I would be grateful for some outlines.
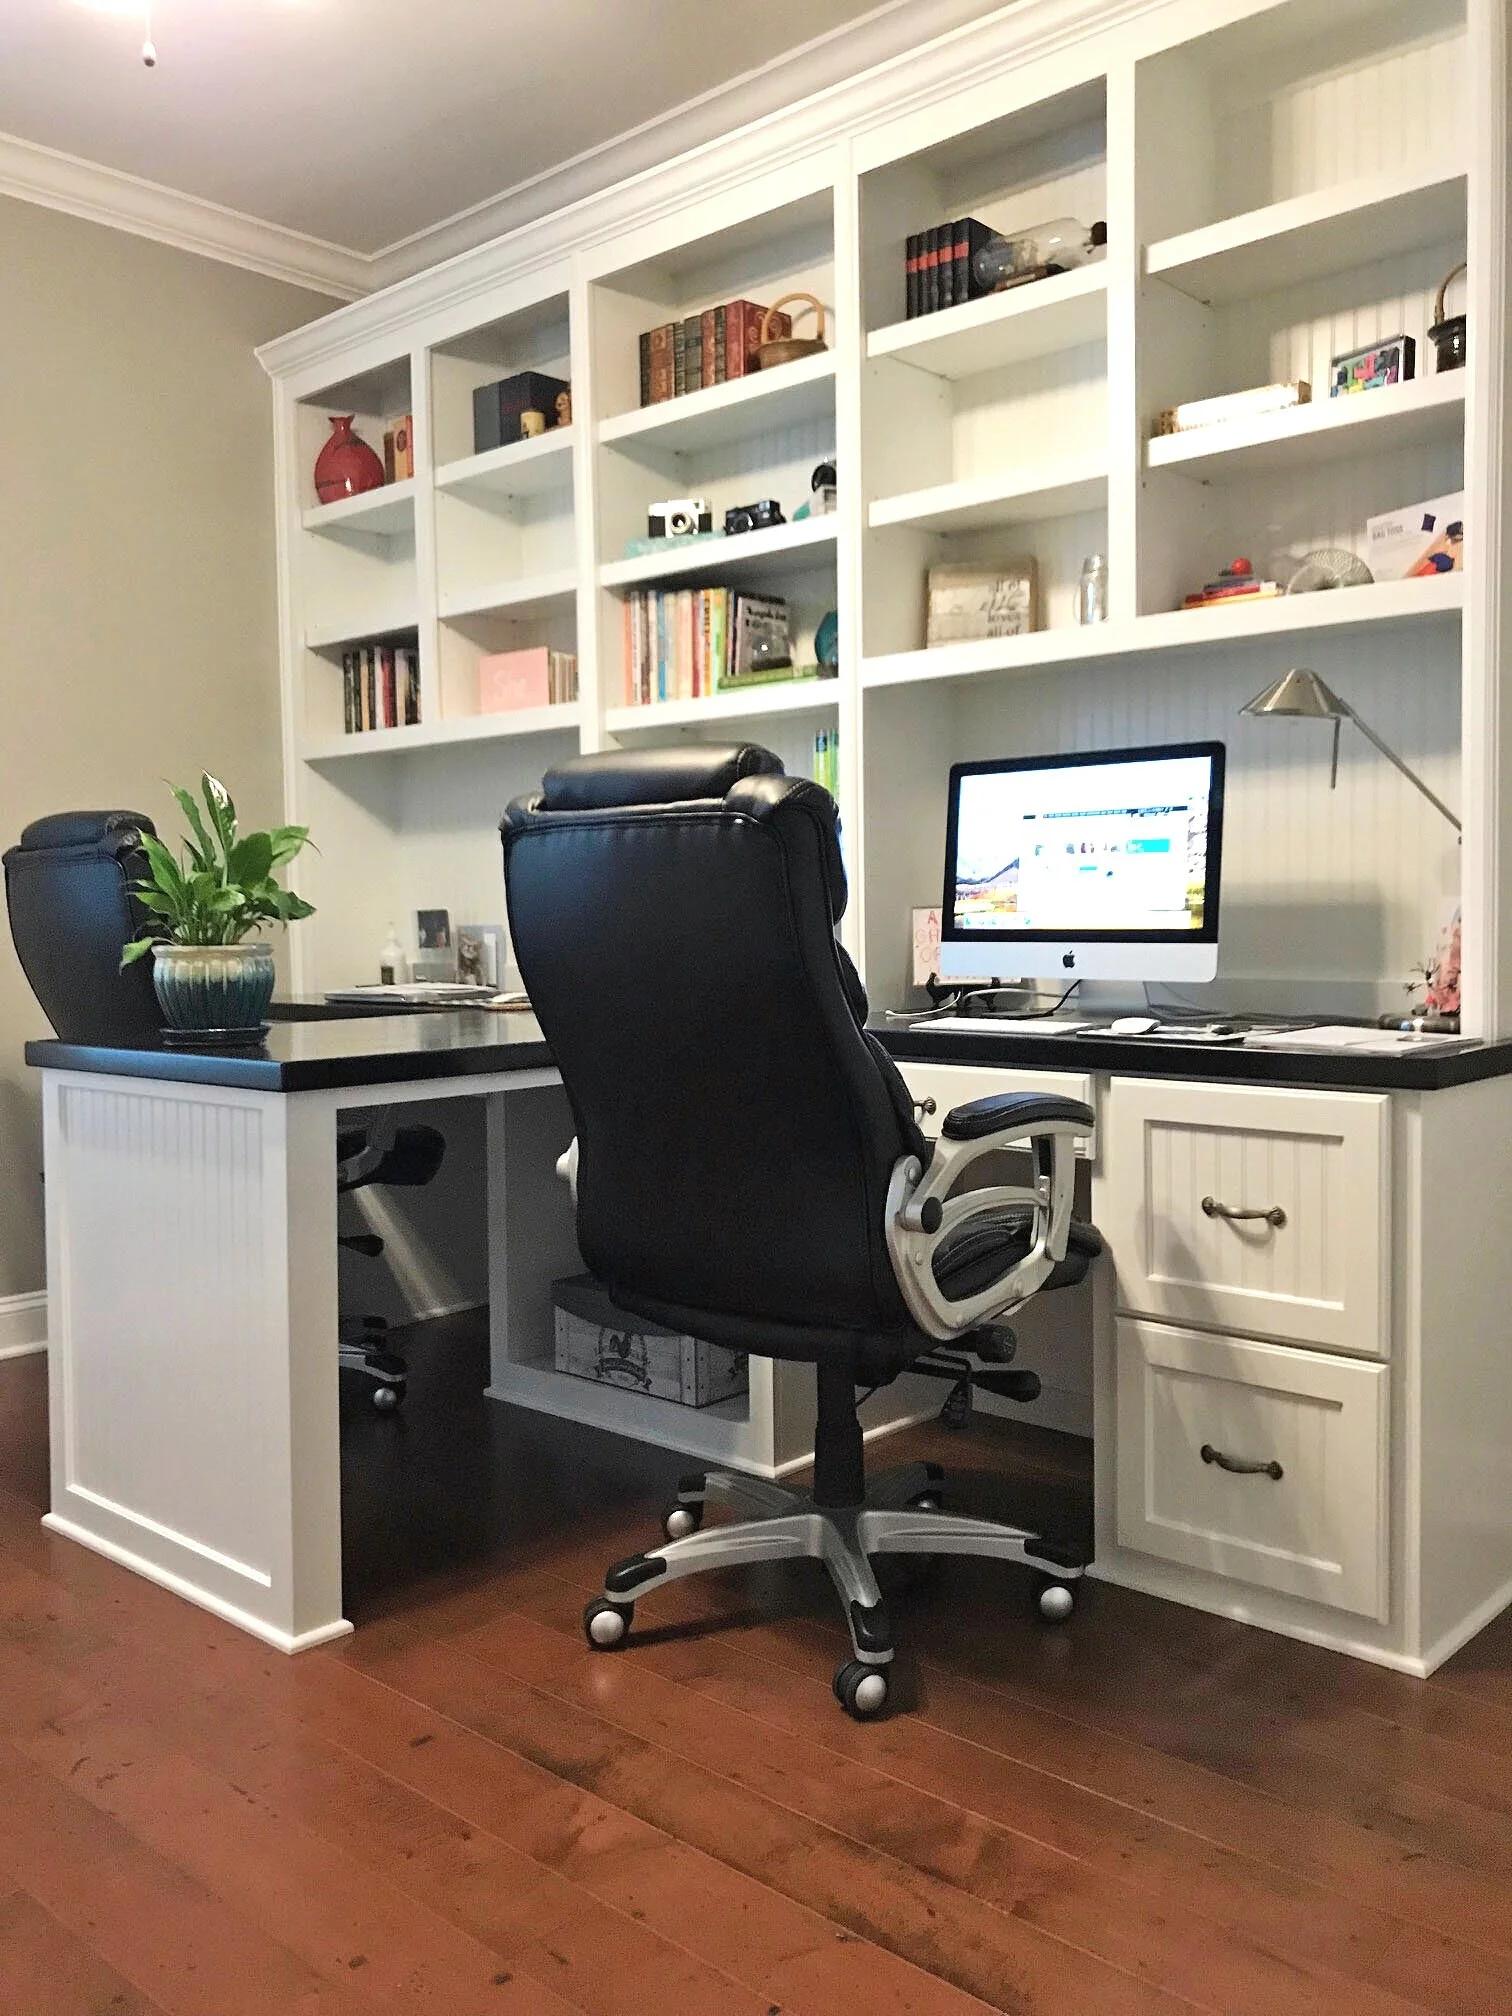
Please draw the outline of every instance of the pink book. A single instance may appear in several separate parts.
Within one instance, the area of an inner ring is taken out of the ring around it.
[[[479,659],[479,712],[490,713],[547,706],[550,698],[548,649],[543,647],[485,655]]]

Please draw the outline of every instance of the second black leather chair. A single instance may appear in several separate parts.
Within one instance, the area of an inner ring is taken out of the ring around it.
[[[892,1552],[987,1554],[1041,1570],[1045,1614],[1064,1617],[1087,1556],[1078,1545],[941,1510],[938,1469],[919,1464],[865,1481],[855,1389],[938,1364],[993,1368],[1012,1354],[1004,1323],[1035,1291],[1079,1280],[1101,1247],[1094,1231],[1071,1221],[1075,1137],[1092,1131],[1091,1110],[1068,1100],[1023,1094],[979,1100],[946,1115],[937,1145],[924,1139],[898,1071],[865,1028],[866,994],[834,934],[846,897],[833,800],[758,746],[614,753],[565,763],[506,813],[503,830],[511,936],[527,988],[563,1078],[578,1133],[569,1157],[582,1257],[623,1310],[740,1350],[817,1366],[815,1481],[808,1495],[739,1472],[713,1471],[686,1477],[665,1523],[669,1543],[614,1566],[584,1620],[591,1644],[623,1643],[638,1599],[675,1577],[730,1565],[808,1555],[825,1561],[845,1604],[855,1656],[836,1673],[836,1695],[853,1715],[873,1716],[885,1705],[894,1640],[869,1557]],[[1026,1180],[957,1193],[963,1174],[1002,1149],[1029,1150]],[[743,1524],[701,1525],[711,1499],[755,1516]],[[1011,1391],[1030,1394],[1031,1376],[997,1373]]]

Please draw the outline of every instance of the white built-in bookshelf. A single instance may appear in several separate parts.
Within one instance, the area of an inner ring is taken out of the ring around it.
[[[1391,1006],[1457,900],[1463,904],[1466,1027],[1512,1032],[1512,940],[1497,894],[1512,869],[1512,712],[1501,705],[1507,50],[1495,0],[1152,0],[1111,10],[1093,0],[1026,0],[910,59],[282,338],[262,354],[276,389],[287,799],[321,846],[300,873],[320,912],[295,935],[296,984],[309,991],[372,976],[388,919],[408,931],[420,906],[485,921],[504,915],[496,822],[506,802],[570,753],[663,740],[757,737],[806,773],[816,735],[838,736],[845,853],[855,892],[843,929],[877,1004],[908,1001],[909,908],[938,901],[947,769],[958,759],[1215,736],[1228,745],[1223,1005]],[[625,600],[636,588],[727,583],[788,598],[801,662],[827,609],[839,614],[840,676],[634,706],[626,677]],[[772,301],[797,289],[821,299],[830,324],[825,354],[647,407],[639,405],[639,333],[724,300]],[[905,316],[904,245],[911,232],[965,214],[1005,230],[1061,215],[1108,222],[1107,255],[1065,275],[922,317]],[[1363,553],[1368,516],[1464,489],[1466,572],[1186,611],[1181,599],[1240,553],[1274,579],[1321,546]],[[1025,555],[1038,563],[1044,626],[1030,635],[925,648],[925,580],[931,564]],[[1348,726],[1332,791],[1327,729],[1241,719],[1242,703],[1294,663],[1318,669],[1465,817],[1465,844]],[[343,735],[340,654],[351,642],[393,636],[418,644],[423,719],[412,728]],[[417,461],[411,482],[320,508],[310,470],[335,412],[377,446],[386,417],[414,412]],[[483,455],[473,452],[472,389],[524,368],[571,380],[572,425]],[[477,713],[477,662],[483,652],[539,643],[577,652],[579,701],[515,715]],[[725,507],[775,496],[790,523],[723,541],[632,555],[650,501],[694,493]],[[1156,435],[1156,414],[1179,402],[1305,377],[1311,404],[1183,434]],[[1330,401],[1330,358],[1399,332],[1418,344],[1412,382]],[[1468,255],[1450,304],[1469,313],[1470,368],[1439,376],[1427,333],[1438,283]],[[1088,554],[1108,560],[1109,621],[1077,626],[1075,584]],[[838,512],[794,523],[815,463],[836,458]]]

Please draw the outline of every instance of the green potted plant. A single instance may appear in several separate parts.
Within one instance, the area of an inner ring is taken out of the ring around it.
[[[271,946],[257,934],[265,924],[286,924],[312,914],[313,905],[278,884],[277,873],[307,844],[308,828],[293,826],[239,834],[235,806],[223,783],[205,772],[201,781],[205,814],[187,789],[169,785],[191,829],[178,858],[158,838],[144,833],[141,843],[149,864],[149,877],[133,886],[139,902],[161,924],[126,947],[122,966],[154,954],[153,982],[169,1036],[260,1039],[275,980]]]

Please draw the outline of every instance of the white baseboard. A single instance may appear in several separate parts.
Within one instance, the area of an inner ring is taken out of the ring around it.
[[[45,1352],[47,1347],[47,1298],[45,1290],[0,1298],[0,1361]]]

